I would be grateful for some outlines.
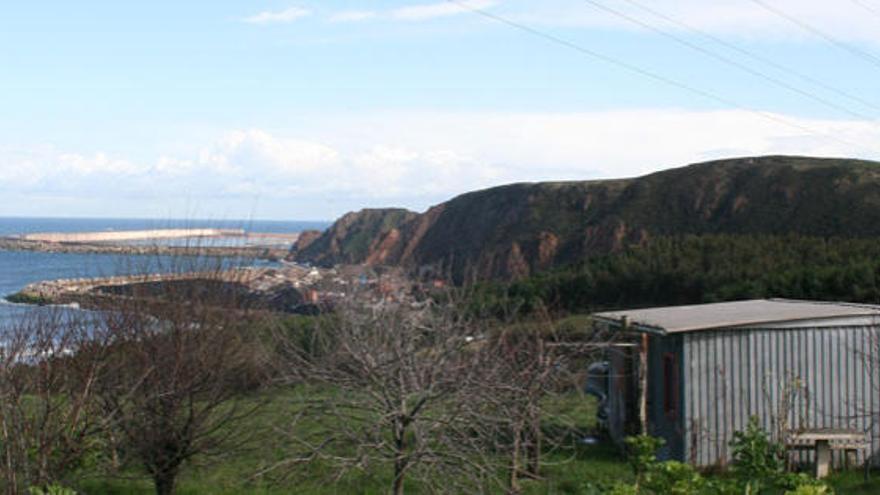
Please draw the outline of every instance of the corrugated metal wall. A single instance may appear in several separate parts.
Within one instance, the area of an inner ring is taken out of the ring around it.
[[[876,361],[872,365],[869,355],[878,361],[878,328],[874,326],[853,327],[764,329],[704,331],[685,334],[683,347],[684,363],[683,383],[685,416],[684,459],[700,466],[724,465],[731,460],[730,443],[734,432],[745,428],[750,416],[757,416],[768,431],[777,431],[786,426],[792,428],[851,428],[869,432],[872,452],[876,453],[880,447],[880,428],[872,423],[870,416],[880,414],[880,380]],[[810,452],[797,454],[796,461],[810,462]],[[835,463],[841,463],[844,454],[835,451]],[[879,456],[872,456],[872,463],[880,464]],[[860,452],[859,463],[865,458]]]

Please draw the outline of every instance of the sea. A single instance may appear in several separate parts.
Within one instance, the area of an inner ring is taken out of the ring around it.
[[[19,291],[28,284],[39,281],[69,278],[101,277],[139,273],[151,266],[157,267],[154,271],[160,271],[162,266],[175,265],[140,255],[57,253],[0,250],[0,328],[7,327],[19,319],[41,309],[32,306],[9,303],[3,298]],[[331,222],[310,221],[228,220],[189,220],[77,218],[28,218],[0,217],[0,237],[39,232],[89,232],[183,228],[244,229],[249,232],[289,234],[311,229],[324,230]],[[206,240],[209,245],[232,245],[241,240],[219,238]],[[255,260],[259,264],[268,262]]]

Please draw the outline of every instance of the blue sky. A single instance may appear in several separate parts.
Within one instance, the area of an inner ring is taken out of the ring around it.
[[[880,0],[541,0],[494,0],[298,1],[78,2],[6,2],[0,24],[0,215],[331,219],[351,209],[395,205],[419,210],[465,191],[514,181],[595,179],[636,175],[706,159],[738,155],[781,153],[880,158]],[[717,97],[708,98],[633,72],[470,11],[462,3]],[[824,34],[825,39],[770,11],[774,9]],[[668,19],[659,18],[638,6],[648,6]],[[742,49],[762,57],[764,63],[743,54]]]

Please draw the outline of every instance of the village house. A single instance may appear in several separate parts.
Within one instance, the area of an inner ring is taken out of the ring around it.
[[[735,432],[743,430],[753,415],[776,439],[796,449],[790,454],[795,462],[815,463],[821,476],[832,458],[834,464],[869,461],[880,465],[880,425],[874,424],[880,410],[880,306],[839,303],[770,299],[595,313],[595,321],[617,334],[629,336],[629,344],[609,348],[606,363],[592,369],[605,373],[598,379],[604,389],[600,414],[613,440],[620,443],[625,436],[643,431],[666,440],[660,457],[688,462],[698,467],[723,466],[732,459],[730,444]]]

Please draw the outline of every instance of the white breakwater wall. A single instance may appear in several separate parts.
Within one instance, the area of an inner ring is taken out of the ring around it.
[[[48,242],[104,242],[161,239],[196,237],[223,237],[244,236],[246,232],[242,229],[223,229],[203,228],[201,229],[162,229],[127,231],[85,232],[59,233],[32,233],[21,236],[23,240]]]

